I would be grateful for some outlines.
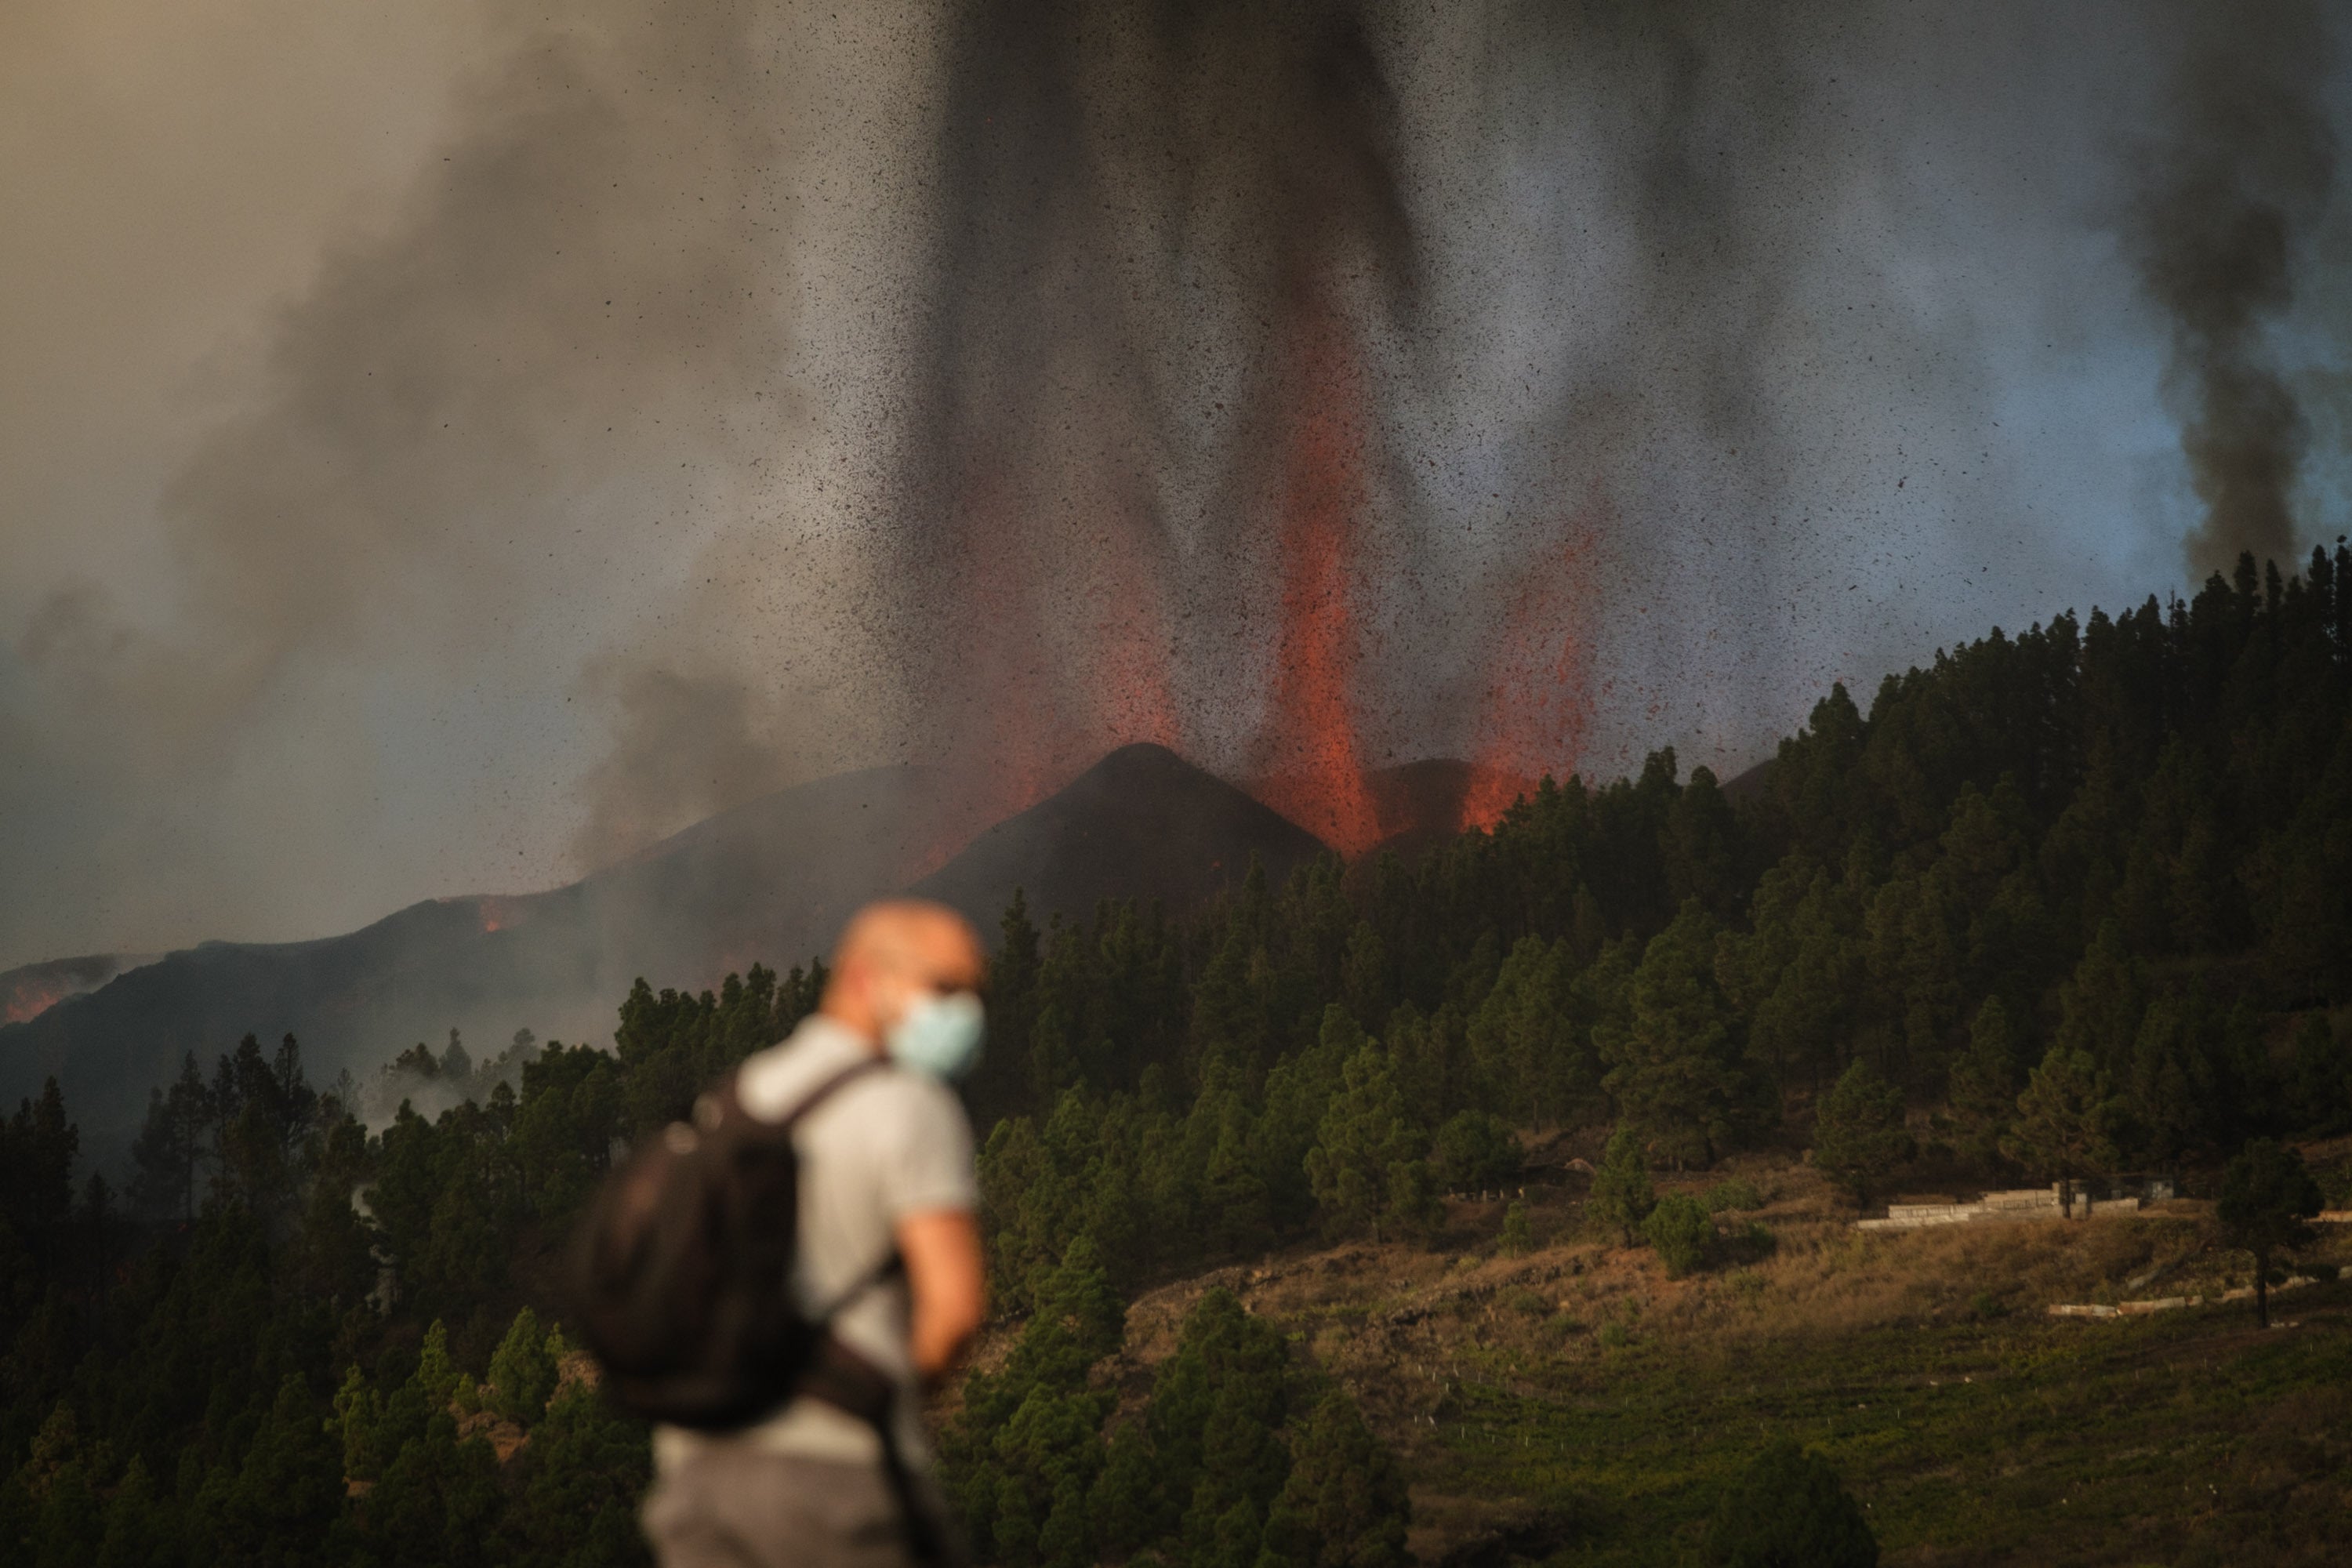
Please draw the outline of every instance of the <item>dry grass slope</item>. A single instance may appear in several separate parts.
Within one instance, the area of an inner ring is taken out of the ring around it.
[[[2242,1308],[2212,1306],[2144,1319],[2052,1321],[2049,1303],[2219,1292],[2246,1280],[2246,1260],[2218,1247],[2203,1205],[2183,1201],[2147,1219],[1959,1226],[1908,1233],[1858,1233],[1850,1208],[1804,1166],[1761,1160],[1738,1168],[1768,1200],[1759,1212],[1721,1215],[1727,1261],[1694,1278],[1669,1280],[1655,1257],[1594,1236],[1572,1190],[1529,1189],[1538,1246],[1522,1258],[1499,1254],[1502,1204],[1454,1204],[1437,1248],[1360,1244],[1287,1252],[1160,1288],[1135,1304],[1124,1350],[1097,1372],[1139,1400],[1189,1307],[1212,1284],[1228,1287],[1355,1392],[1415,1479],[1415,1551],[1425,1563],[1685,1562],[1718,1488],[1774,1435],[1819,1445],[1849,1478],[1893,1564],[2336,1563],[2352,1451],[2352,1288],[2324,1283],[2281,1303],[2288,1325],[2263,1335]],[[2310,1257],[2324,1277],[2352,1237],[2335,1235]]]

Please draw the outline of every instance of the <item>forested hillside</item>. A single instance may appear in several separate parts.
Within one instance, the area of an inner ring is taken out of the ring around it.
[[[1028,1317],[1009,1361],[970,1380],[946,1444],[953,1490],[987,1562],[1057,1568],[1138,1555],[1232,1564],[1401,1562],[1407,1485],[1343,1388],[1224,1295],[1204,1297],[1139,1404],[1089,1380],[1137,1292],[1161,1280],[1312,1237],[1419,1237],[1439,1225],[1443,1194],[1511,1181],[1533,1134],[1612,1143],[1602,1173],[1706,1167],[1743,1146],[1801,1143],[1860,1199],[1911,1170],[2042,1181],[2162,1167],[2197,1182],[2246,1140],[2352,1129],[2344,1006],[2352,994],[2352,553],[2340,547],[2288,579],[2247,561],[2190,600],[1990,637],[1883,684],[1867,710],[1833,689],[1741,805],[1663,752],[1630,781],[1547,783],[1500,822],[1411,861],[1318,862],[1275,887],[1259,872],[1197,917],[1116,904],[1040,930],[1019,900],[1003,916],[991,984],[992,1055],[971,1090],[999,1303]],[[644,1436],[598,1403],[554,1324],[561,1237],[612,1155],[813,1006],[822,973],[754,971],[714,994],[632,990],[610,1048],[551,1044],[496,1089],[427,1120],[406,1107],[377,1133],[304,1080],[298,1046],[245,1044],[157,1089],[127,1192],[78,1169],[70,1109],[54,1091],[5,1123],[0,1205],[0,1550],[26,1563],[634,1562],[630,1504],[647,1470]]]

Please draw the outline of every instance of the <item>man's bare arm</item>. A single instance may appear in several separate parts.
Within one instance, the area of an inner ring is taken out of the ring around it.
[[[984,1263],[975,1215],[964,1210],[942,1210],[908,1215],[897,1223],[896,1238],[905,1267],[912,1304],[910,1347],[913,1366],[927,1385],[936,1384],[950,1373],[983,1321],[985,1309]]]

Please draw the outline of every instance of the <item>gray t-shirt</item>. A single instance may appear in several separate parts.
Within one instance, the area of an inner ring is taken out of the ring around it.
[[[977,1208],[978,1195],[972,1135],[961,1106],[949,1088],[919,1072],[891,1067],[845,1083],[796,1125],[793,1137],[800,1162],[798,1254],[793,1286],[803,1310],[815,1316],[839,1306],[832,1321],[835,1334],[899,1382],[898,1430],[901,1452],[911,1468],[928,1468],[930,1448],[919,1417],[919,1390],[908,1351],[909,1296],[899,1274],[858,1289],[891,1255],[898,1222],[908,1215]],[[781,1121],[835,1073],[869,1057],[870,1046],[841,1025],[819,1014],[804,1021],[786,1041],[746,1059],[737,1082],[740,1101],[751,1115]],[[745,1444],[765,1451],[848,1462],[878,1462],[879,1440],[866,1424],[829,1405],[801,1398],[760,1426],[720,1437],[663,1426],[655,1432],[656,1463],[666,1471],[709,1443]]]

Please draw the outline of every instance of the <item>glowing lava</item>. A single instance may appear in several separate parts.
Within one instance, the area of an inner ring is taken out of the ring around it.
[[[480,931],[485,934],[502,931],[519,922],[523,908],[518,900],[496,896],[485,896],[477,900]]]
[[[16,982],[10,989],[5,1008],[0,1008],[0,1024],[17,1024],[30,1021],[69,995],[79,994],[74,990],[55,983],[27,979]]]
[[[1292,421],[1283,450],[1279,484],[1281,595],[1274,682],[1262,744],[1267,759],[1258,791],[1266,803],[1345,855],[1361,854],[1383,837],[1381,820],[1366,781],[1356,689],[1361,651],[1355,596],[1360,569],[1360,515],[1370,500],[1365,479],[1361,376],[1343,324],[1311,289],[1295,329],[1296,373],[1287,398]]]

